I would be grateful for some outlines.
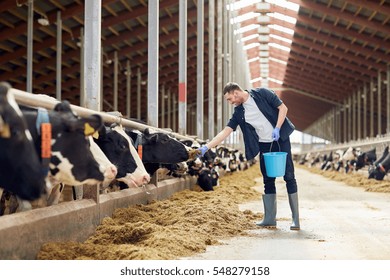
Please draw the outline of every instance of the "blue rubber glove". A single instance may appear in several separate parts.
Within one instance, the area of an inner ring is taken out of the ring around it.
[[[205,153],[206,153],[208,149],[206,145],[204,145],[199,148],[198,149],[200,152],[200,156],[203,157]]]
[[[275,127],[272,133],[272,138],[274,141],[278,141],[280,137],[279,131],[280,133],[280,128],[276,127]]]

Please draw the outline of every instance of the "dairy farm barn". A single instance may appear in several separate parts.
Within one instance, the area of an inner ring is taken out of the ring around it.
[[[346,260],[385,260],[390,258],[390,158],[389,154],[390,134],[390,0],[231,0],[181,1],[105,0],[101,1],[39,0],[3,0],[0,6],[0,134],[1,172],[0,258],[6,260],[61,259],[173,259],[190,260],[221,259],[252,260]],[[260,169],[260,156],[247,160],[242,132],[239,128],[209,152],[213,157],[200,156],[198,148],[210,142],[227,124],[235,109],[224,97],[223,88],[229,82],[237,82],[243,89],[265,88],[273,91],[288,109],[287,116],[297,130],[312,140],[292,144],[297,148],[292,155],[300,203],[293,205],[282,175],[276,177],[275,222],[271,229],[256,225],[260,219],[267,219],[263,207],[267,208]]]

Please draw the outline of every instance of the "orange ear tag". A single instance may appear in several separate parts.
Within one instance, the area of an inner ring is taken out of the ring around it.
[[[142,160],[143,150],[143,146],[142,145],[138,145],[138,149],[136,150],[138,150],[138,154],[141,160]]]
[[[50,158],[51,156],[51,147],[52,131],[52,127],[50,123],[45,123],[41,124],[41,157],[44,158]]]

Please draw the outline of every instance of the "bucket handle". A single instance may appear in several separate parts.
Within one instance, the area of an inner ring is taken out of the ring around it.
[[[272,143],[271,141],[270,149],[270,153],[272,150],[272,146],[274,142],[276,142],[277,143],[279,148],[279,153],[281,150],[280,145],[278,141],[274,141]]]

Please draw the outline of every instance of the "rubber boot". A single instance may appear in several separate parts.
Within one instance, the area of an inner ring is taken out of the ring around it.
[[[290,230],[300,230],[299,217],[298,198],[297,192],[293,193],[288,195],[289,202],[292,214],[292,223],[290,227]]]
[[[264,217],[262,221],[261,222],[257,222],[256,225],[261,227],[268,228],[276,228],[276,194],[265,194],[262,196],[264,208]]]

